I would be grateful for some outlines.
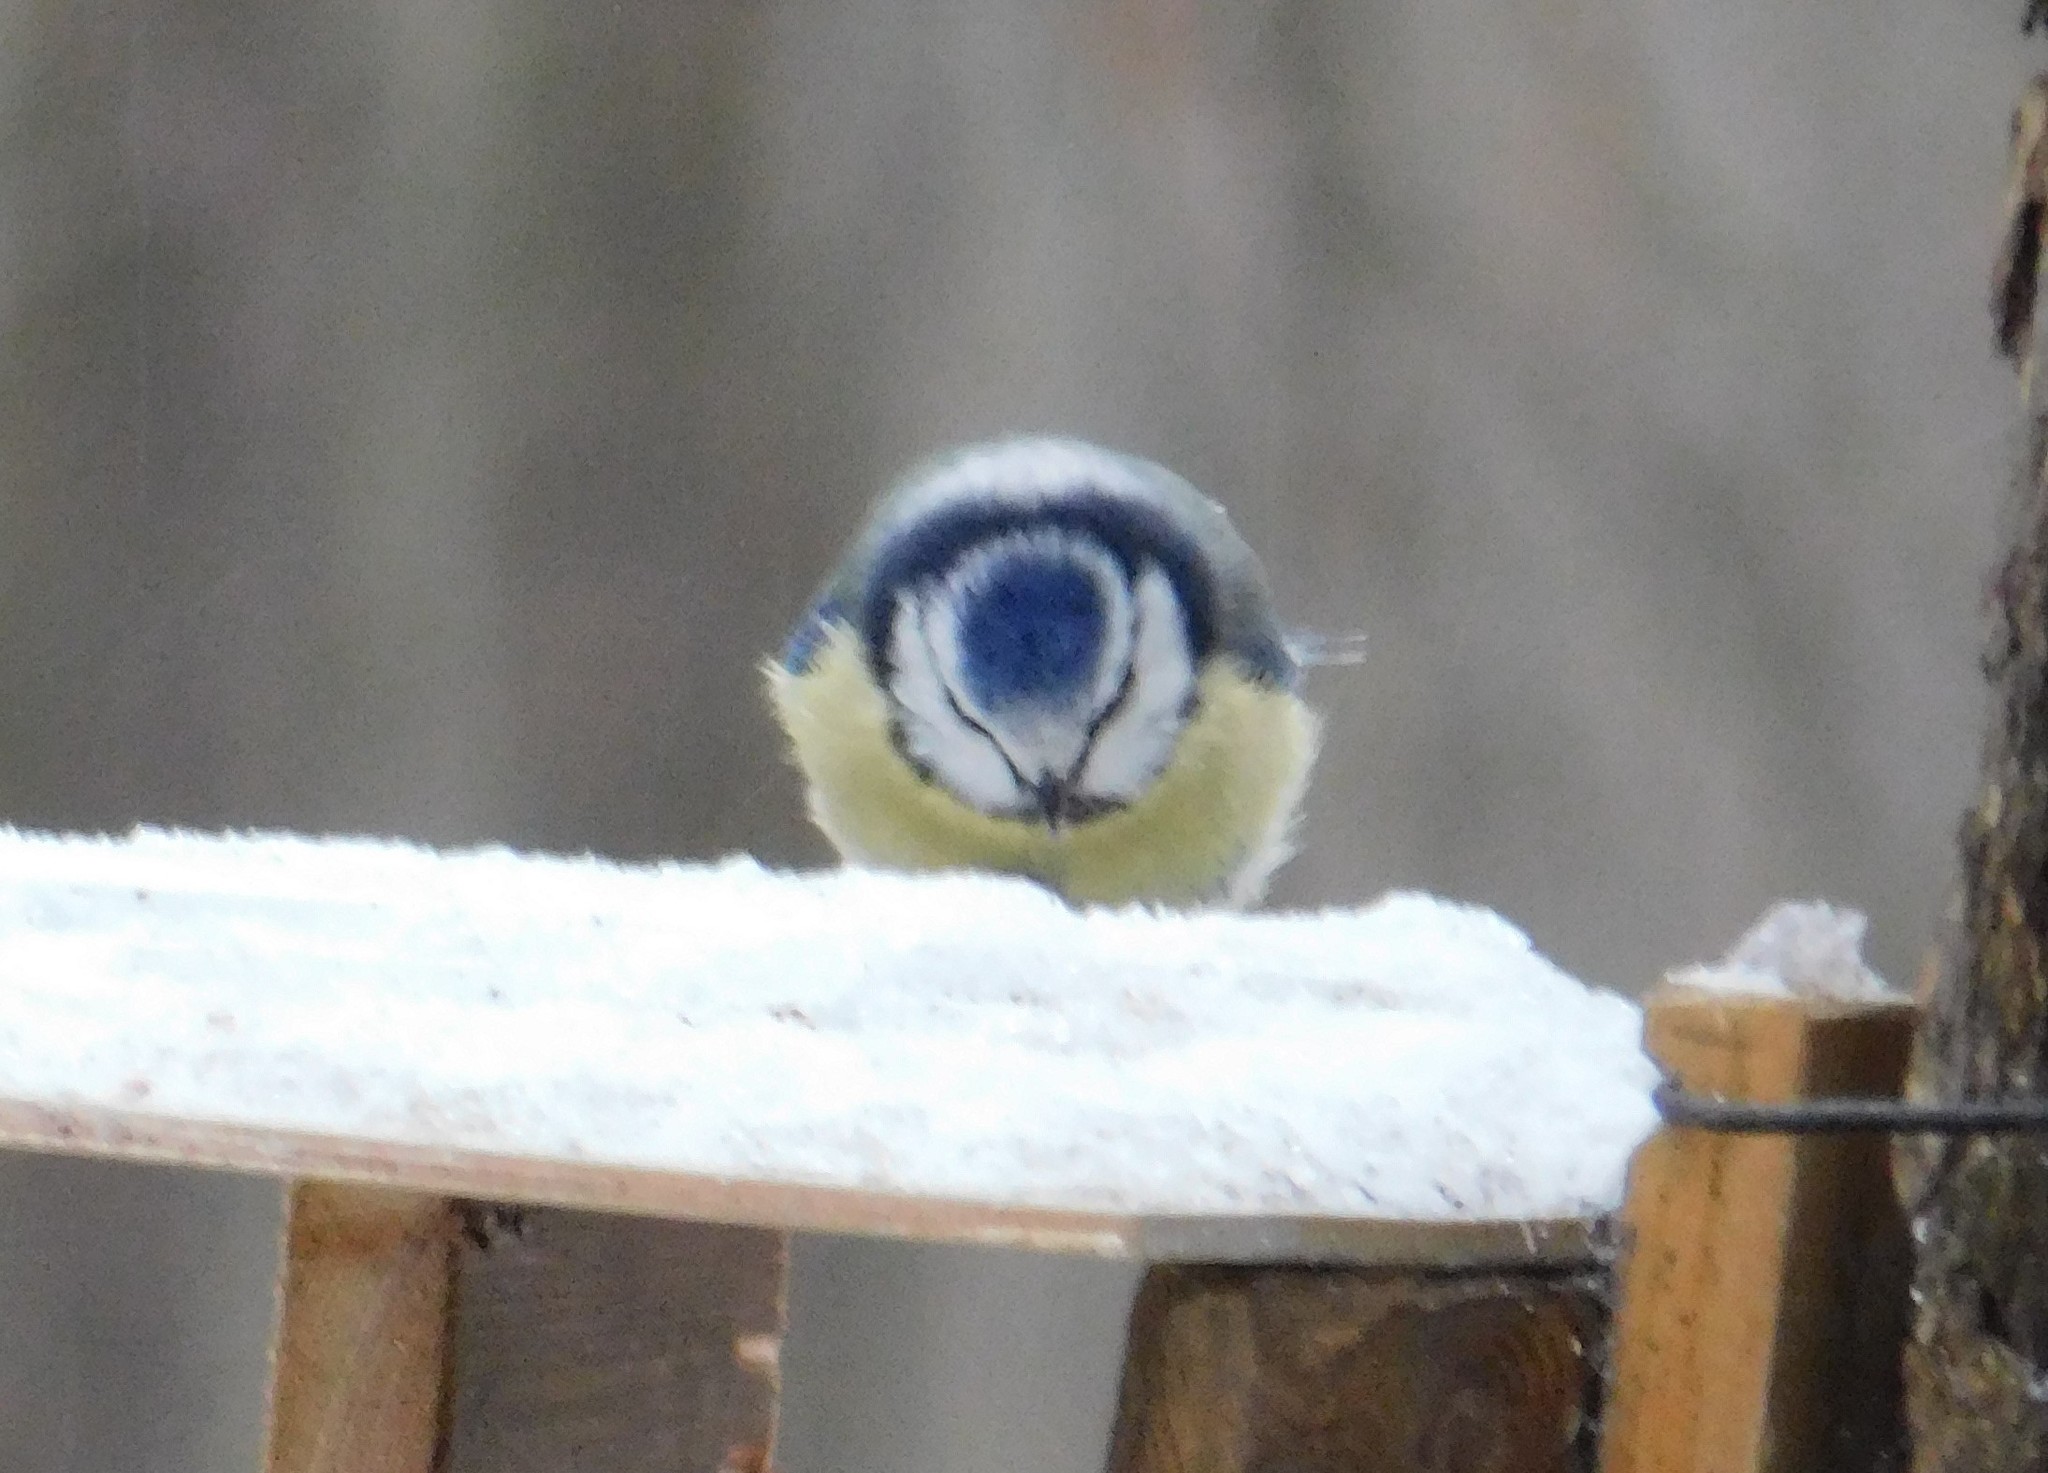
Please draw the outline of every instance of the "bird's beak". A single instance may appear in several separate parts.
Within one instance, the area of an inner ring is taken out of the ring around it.
[[[1042,817],[1049,828],[1057,830],[1063,827],[1074,814],[1074,795],[1071,779],[1061,776],[1047,776],[1035,785],[1034,791]]]

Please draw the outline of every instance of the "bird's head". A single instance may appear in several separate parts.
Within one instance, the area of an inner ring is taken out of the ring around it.
[[[1195,700],[1197,659],[1189,614],[1168,573],[1155,561],[1132,561],[1081,527],[1055,519],[1036,525],[994,529],[953,551],[943,565],[896,589],[888,610],[883,666],[903,751],[918,768],[985,813],[1038,819],[1055,829],[1122,807],[1141,793],[1166,763]]]
[[[810,813],[843,855],[854,862],[904,869],[978,869],[1029,875],[1074,900],[1249,901],[1289,850],[1289,833],[1315,750],[1318,722],[1296,692],[1298,667],[1255,559],[1220,507],[1163,466],[1078,441],[1032,437],[968,447],[920,468],[884,498],[766,672],[772,702],[807,779]]]
[[[922,773],[983,813],[1037,821],[1058,829],[1116,810],[1136,800],[1168,764],[1183,728],[1196,709],[1200,677],[1219,642],[1218,536],[1235,540],[1219,510],[1159,466],[1070,441],[1024,440],[974,448],[916,479],[881,516],[859,620],[870,662],[888,697],[900,751]],[[1288,660],[1276,637],[1257,654],[1274,672]]]

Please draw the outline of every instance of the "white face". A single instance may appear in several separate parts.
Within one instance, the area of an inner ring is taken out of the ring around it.
[[[967,554],[941,578],[898,594],[890,635],[891,689],[907,754],[962,800],[985,812],[1062,824],[1132,802],[1153,782],[1171,754],[1194,698],[1193,660],[1172,583],[1158,567],[1144,564],[1132,580],[1102,548],[1076,533],[1033,531],[1006,534]]]

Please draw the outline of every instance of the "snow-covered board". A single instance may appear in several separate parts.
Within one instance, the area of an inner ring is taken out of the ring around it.
[[[772,873],[749,861],[641,867],[486,850],[451,854],[378,841],[138,832],[117,840],[0,832],[0,1141],[17,1146],[728,1222],[972,1241],[1141,1258],[1428,1263],[1580,1257],[1591,1222],[1618,1205],[1630,1152],[1655,1124],[1637,1007],[1565,977],[1495,914],[1418,895],[1394,895],[1364,909],[1256,916],[1071,910],[1031,885],[994,878]]]

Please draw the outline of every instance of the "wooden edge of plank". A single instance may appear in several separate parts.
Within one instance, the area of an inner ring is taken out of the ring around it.
[[[1260,1265],[1457,1269],[1582,1268],[1605,1263],[1610,1230],[1603,1219],[1557,1219],[1502,1221],[1355,1220],[1314,1218],[1185,1216],[1136,1219],[1129,1257],[1157,1263],[1229,1263]]]
[[[849,1188],[681,1174],[609,1163],[516,1157],[463,1148],[378,1142],[150,1115],[101,1107],[0,1100],[0,1147],[403,1189],[442,1197],[573,1208],[809,1232],[849,1234],[1141,1261],[1300,1262],[1396,1267],[1567,1267],[1594,1261],[1603,1230],[1596,1220],[1415,1220],[1264,1215],[1127,1214],[912,1196]]]
[[[264,1469],[271,1473],[433,1473],[444,1427],[459,1219],[454,1203],[437,1197],[386,1188],[299,1182],[288,1191],[266,1409]]]

